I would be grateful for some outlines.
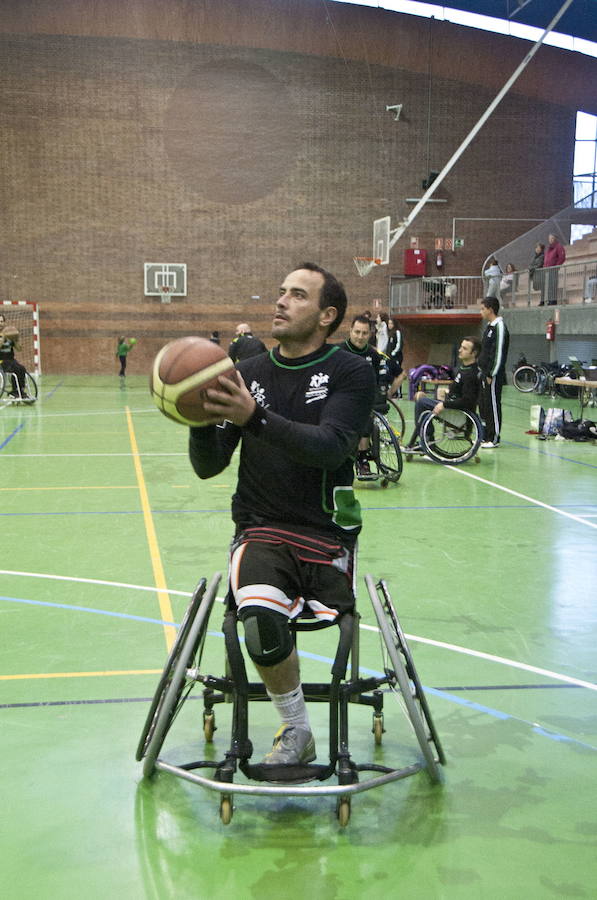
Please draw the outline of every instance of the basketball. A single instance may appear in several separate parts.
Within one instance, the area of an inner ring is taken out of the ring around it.
[[[137,342],[137,339],[133,337],[129,339],[129,344],[130,346],[134,346]]]
[[[223,375],[231,375],[234,371],[234,364],[225,351],[219,346],[204,338],[190,336],[175,340],[161,349],[154,361],[150,378],[150,390],[154,403],[165,416],[181,424],[188,426],[201,426],[207,424],[208,414],[204,412],[203,404],[206,388],[218,387],[218,376]]]

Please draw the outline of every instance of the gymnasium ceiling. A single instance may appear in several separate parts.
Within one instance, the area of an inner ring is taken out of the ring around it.
[[[435,6],[441,5],[477,14],[483,15],[541,28],[546,28],[563,4],[564,0],[453,0],[442,4],[430,3]],[[557,24],[555,31],[597,43],[597,0],[573,0],[572,4]]]

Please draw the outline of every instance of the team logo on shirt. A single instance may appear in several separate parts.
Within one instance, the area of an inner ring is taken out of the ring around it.
[[[258,405],[265,409],[270,404],[266,403],[265,394],[265,389],[257,381],[253,380],[249,388],[249,390]]]
[[[329,374],[319,373],[311,376],[311,380],[308,388],[305,394],[306,404],[322,400],[324,400],[328,395]]]

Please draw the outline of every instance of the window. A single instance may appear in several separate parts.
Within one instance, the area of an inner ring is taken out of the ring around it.
[[[597,208],[597,116],[592,115],[579,111],[577,115],[575,142],[574,169],[574,204],[580,208]],[[578,240],[585,234],[593,231],[593,225],[571,225],[571,242]]]

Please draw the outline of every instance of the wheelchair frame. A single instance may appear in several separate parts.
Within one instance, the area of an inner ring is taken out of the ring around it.
[[[370,447],[368,453],[368,458],[375,466],[377,472],[372,475],[363,476],[355,475],[358,481],[380,481],[382,487],[387,487],[389,483],[398,483],[403,470],[403,462],[398,437],[387,418],[380,412],[373,410],[371,421]]]
[[[439,415],[431,411],[422,413],[420,418],[419,437],[422,451],[415,451],[404,448],[406,459],[409,463],[413,456],[425,454],[435,462],[446,465],[456,465],[464,463],[471,459],[477,464],[481,461],[477,455],[483,436],[483,425],[477,415],[467,410],[455,409],[444,409]]]
[[[16,372],[6,371],[0,364],[0,399],[8,403],[33,403],[37,400],[38,394],[38,387],[36,382],[32,375],[26,370],[25,381],[27,396],[22,395]],[[12,379],[13,390],[16,392],[16,396],[10,396],[10,379]]]
[[[359,676],[359,613],[355,610],[345,613],[338,619],[340,634],[330,683],[302,683],[306,701],[329,703],[329,763],[288,766],[266,766],[249,762],[253,749],[249,736],[249,702],[269,701],[263,683],[249,683],[237,630],[238,622],[235,609],[226,611],[223,627],[226,651],[226,674],[220,678],[201,671],[202,657],[210,616],[222,574],[216,573],[209,584],[202,578],[194,592],[156,690],[137,746],[136,759],[143,762],[143,776],[148,779],[160,770],[220,793],[220,821],[229,825],[233,812],[232,797],[237,794],[300,796],[336,796],[336,815],[341,826],[349,824],[352,795],[404,778],[425,769],[432,783],[441,782],[440,766],[446,761],[416,670],[385,582],[366,575],[365,582],[378,624],[384,657],[384,675]],[[373,763],[355,764],[349,752],[348,709],[350,703],[372,707],[374,743],[380,745],[384,731],[384,694],[389,690],[399,695],[422,753],[422,761],[398,769]],[[205,760],[173,765],[159,756],[171,725],[196,683],[203,686],[203,729],[206,742],[212,742],[215,726],[214,706],[223,702],[232,702],[231,742],[222,761]],[[297,631],[310,631],[335,624],[298,619],[291,623],[295,639]],[[326,781],[334,776],[336,784],[306,785],[311,780]],[[195,769],[214,769],[213,778],[198,774]],[[239,769],[248,782],[235,784],[234,778]],[[374,773],[363,781],[358,780],[361,772]],[[350,678],[346,677],[349,660],[351,664]]]

